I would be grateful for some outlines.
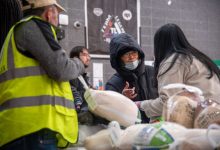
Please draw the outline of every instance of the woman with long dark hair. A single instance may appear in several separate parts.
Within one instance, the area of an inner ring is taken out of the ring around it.
[[[3,45],[3,44],[8,32],[13,25],[23,17],[21,2],[18,0],[0,0],[0,33],[1,33],[0,38],[0,52]]]
[[[162,116],[163,105],[167,100],[173,93],[165,93],[162,89],[163,86],[173,83],[182,83],[188,85],[194,86],[202,90],[204,95],[205,99],[212,99],[220,102],[220,73],[218,67],[214,64],[210,58],[198,50],[189,43],[180,27],[174,24],[167,24],[159,28],[154,37],[154,48],[155,62],[154,66],[158,82],[158,88],[159,96],[157,99],[151,100],[142,101],[136,104],[142,108],[148,117]]]

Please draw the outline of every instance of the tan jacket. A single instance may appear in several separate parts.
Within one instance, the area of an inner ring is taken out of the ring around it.
[[[176,61],[176,62],[170,70],[166,73],[162,75],[157,77],[158,81],[158,87],[159,97],[155,99],[147,100],[143,101],[141,104],[141,109],[143,109],[148,117],[162,116],[163,105],[167,100],[167,99],[175,93],[176,92],[172,90],[172,92],[164,91],[162,89],[163,86],[173,83],[182,83],[188,85],[194,86],[201,89],[205,98],[206,99],[210,98],[220,102],[220,84],[219,80],[215,74],[211,79],[206,78],[209,76],[209,71],[199,60],[194,57],[193,56],[192,65],[188,59],[184,59],[181,55]],[[170,65],[173,57],[174,57],[174,54],[167,59],[162,62],[159,68],[159,70],[158,75],[162,74]]]

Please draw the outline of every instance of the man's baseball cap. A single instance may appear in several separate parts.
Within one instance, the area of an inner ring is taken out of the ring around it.
[[[66,11],[62,6],[58,4],[56,0],[27,0],[25,1],[29,4],[24,6],[23,5],[23,10],[25,10],[39,8],[47,6],[54,5],[57,7],[59,12]]]

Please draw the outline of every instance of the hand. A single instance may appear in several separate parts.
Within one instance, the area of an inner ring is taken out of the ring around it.
[[[81,109],[81,106],[80,105],[76,105],[76,109],[77,113],[79,113]]]
[[[135,103],[140,110],[141,105],[141,101],[135,101]]]
[[[129,98],[130,99],[134,99],[137,95],[137,93],[135,93],[135,87],[131,88],[129,88],[129,84],[126,80],[126,84],[123,90],[122,89],[122,94]]]

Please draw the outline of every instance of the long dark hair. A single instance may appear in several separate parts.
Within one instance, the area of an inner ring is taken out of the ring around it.
[[[21,2],[18,0],[0,0],[0,33],[1,33],[0,40],[0,51],[2,47],[5,39],[7,35],[7,34],[12,26],[23,17]]]
[[[155,66],[156,75],[158,74],[158,70],[161,62],[173,54],[176,53],[170,65],[167,70],[164,71],[161,75],[165,74],[168,70],[170,70],[176,61],[180,54],[186,55],[185,56],[187,60],[188,58],[192,64],[192,56],[195,56],[200,62],[204,64],[206,68],[210,71],[210,75],[207,77],[210,78],[214,75],[212,74],[215,73],[219,79],[220,81],[220,75],[218,67],[214,64],[210,58],[198,50],[189,43],[180,27],[175,24],[167,24],[158,29],[154,37],[154,49],[155,61],[154,68]]]

